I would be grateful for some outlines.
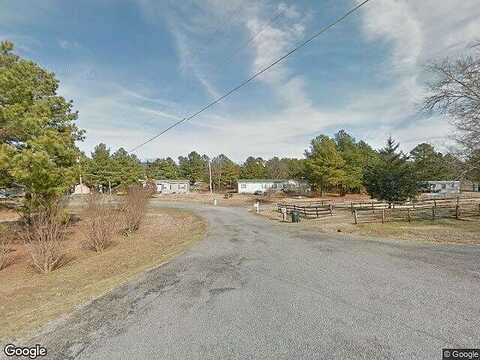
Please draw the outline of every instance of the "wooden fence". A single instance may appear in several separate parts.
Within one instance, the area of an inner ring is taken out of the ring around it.
[[[286,209],[287,214],[290,214],[295,211],[299,213],[301,217],[308,218],[318,218],[328,216],[333,216],[334,214],[333,209],[333,205],[330,204],[328,205],[317,204],[309,205],[281,204],[280,202],[277,206],[277,209],[280,213],[282,210],[282,208]]]
[[[436,220],[442,218],[451,218],[458,219],[477,216],[480,216],[480,203],[469,202],[471,203],[446,204],[429,206],[411,207],[387,208],[379,210],[361,210],[355,209],[353,212],[353,221],[355,224],[362,223],[369,223],[380,222],[382,223],[394,221],[406,221],[410,222],[416,220]]]
[[[285,208],[288,215],[295,211],[305,218],[318,218],[335,215],[335,210],[351,211],[355,224],[363,222],[412,221],[418,219],[427,219],[434,220],[440,218],[462,218],[474,216],[480,216],[480,198],[458,198],[420,200],[389,205],[388,203],[376,201],[362,202],[336,203],[328,200],[302,205],[283,203],[277,203],[277,209],[280,213]]]

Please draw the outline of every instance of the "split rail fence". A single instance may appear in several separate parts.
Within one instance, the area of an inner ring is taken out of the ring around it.
[[[280,213],[283,207],[289,215],[295,211],[299,213],[302,218],[320,218],[337,215],[335,210],[348,211],[352,214],[354,224],[362,223],[375,222],[406,221],[410,222],[416,220],[434,220],[442,218],[453,218],[458,219],[477,216],[480,216],[480,198],[454,198],[452,199],[431,199],[408,202],[389,205],[388,203],[376,201],[363,202],[337,203],[326,200],[321,202],[304,205],[281,203],[277,203],[277,209]]]

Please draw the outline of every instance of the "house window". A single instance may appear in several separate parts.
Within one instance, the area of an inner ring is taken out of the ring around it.
[[[246,184],[243,183],[240,185],[241,189],[246,189]]]

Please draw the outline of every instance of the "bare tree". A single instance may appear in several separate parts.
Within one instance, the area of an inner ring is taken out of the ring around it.
[[[428,111],[438,112],[450,116],[453,124],[458,131],[458,135],[457,140],[469,155],[480,149],[480,42],[474,45],[474,55],[470,56],[466,56],[453,61],[449,59],[429,65],[427,69],[435,75],[436,79],[429,84],[430,94],[424,99],[424,108]]]

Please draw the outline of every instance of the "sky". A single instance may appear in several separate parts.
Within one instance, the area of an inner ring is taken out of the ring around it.
[[[360,2],[360,0],[184,0],[85,0],[76,2],[57,0],[0,0],[0,40],[9,39],[15,43],[17,53],[54,72],[60,81],[59,94],[72,101],[79,112],[78,126],[86,130],[86,139],[78,146],[88,154],[102,141],[113,151],[121,147],[131,149],[175,122],[197,111],[282,55]],[[408,152],[419,142],[429,142],[445,152],[453,143],[451,138],[454,131],[446,117],[420,112],[421,104],[431,77],[424,67],[431,62],[468,54],[474,41],[480,38],[480,7],[477,0],[372,0],[357,12],[240,90],[194,119],[175,128],[134,152],[143,160],[169,156],[175,158],[193,150],[212,156],[222,153],[237,161],[243,161],[250,155],[265,157],[302,157],[311,139],[321,134],[332,135],[341,129],[377,148],[382,147],[390,135]]]

